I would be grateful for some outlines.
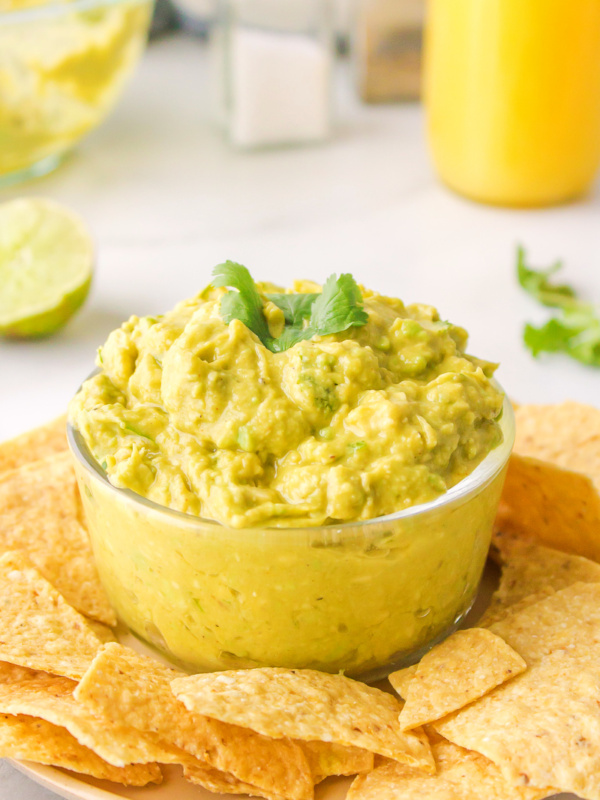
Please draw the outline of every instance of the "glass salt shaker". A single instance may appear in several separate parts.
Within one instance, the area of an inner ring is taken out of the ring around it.
[[[212,44],[218,114],[231,143],[242,148],[256,148],[317,142],[327,139],[331,135],[332,117],[332,78],[334,54],[334,41],[330,0],[220,0],[216,23],[212,33]]]

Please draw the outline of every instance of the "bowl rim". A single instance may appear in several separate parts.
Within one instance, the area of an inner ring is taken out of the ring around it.
[[[54,2],[49,2],[23,9],[0,10],[0,25],[19,24],[33,20],[51,19],[69,14],[78,13],[101,7],[105,7],[121,5],[135,5],[152,4],[155,0],[70,0],[66,2]]]
[[[337,531],[362,529],[386,524],[432,512],[465,499],[484,490],[504,468],[511,454],[515,438],[515,416],[510,400],[498,382],[493,379],[492,384],[504,394],[500,423],[503,436],[502,442],[490,451],[472,472],[439,497],[426,503],[416,504],[400,511],[370,519],[311,526],[256,526],[236,528],[214,520],[189,514],[159,504],[131,490],[114,486],[91,453],[79,431],[67,420],[67,440],[72,454],[88,473],[121,499],[145,508],[155,513],[173,517],[192,526],[213,526],[242,534],[252,531],[300,532],[326,530]],[[87,379],[99,371],[95,369]]]

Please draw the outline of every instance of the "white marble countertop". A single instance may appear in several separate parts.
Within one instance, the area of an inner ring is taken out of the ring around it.
[[[535,264],[546,265],[560,257],[567,263],[565,277],[588,296],[600,299],[600,195],[570,206],[540,211],[509,211],[474,205],[447,192],[434,178],[425,147],[421,109],[417,106],[361,107],[353,97],[347,75],[340,80],[337,135],[328,145],[246,154],[232,151],[208,123],[208,89],[204,48],[199,42],[179,37],[153,43],[116,113],[58,172],[33,184],[0,192],[0,201],[21,194],[42,195],[66,202],[87,219],[97,241],[97,270],[93,290],[85,309],[56,338],[32,343],[0,343],[0,439],[7,438],[60,413],[82,379],[91,370],[96,349],[110,331],[131,313],[159,313],[205,286],[213,266],[228,257],[245,263],[257,277],[285,284],[297,275],[321,280],[333,271],[351,271],[361,282],[409,301],[425,301],[436,305],[445,316],[470,330],[472,352],[503,363],[497,375],[511,396],[520,401],[545,402],[570,398],[599,403],[600,373],[558,356],[535,362],[522,345],[521,332],[525,320],[540,321],[546,316],[515,284],[515,250],[518,242],[527,247]],[[0,800],[41,800],[52,796],[0,762]]]

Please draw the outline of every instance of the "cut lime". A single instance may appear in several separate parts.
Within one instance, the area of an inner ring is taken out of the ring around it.
[[[83,220],[62,206],[42,198],[23,198],[0,204],[0,334],[12,337],[35,337],[48,336],[63,326],[85,301],[91,284],[94,257],[92,241]]]

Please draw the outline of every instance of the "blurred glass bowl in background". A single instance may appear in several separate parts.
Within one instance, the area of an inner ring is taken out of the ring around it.
[[[59,3],[28,2],[24,9],[22,0],[4,0],[0,5],[0,186],[44,174],[54,169],[75,143],[103,121],[113,106],[145,47],[153,4],[151,0],[76,0]]]

